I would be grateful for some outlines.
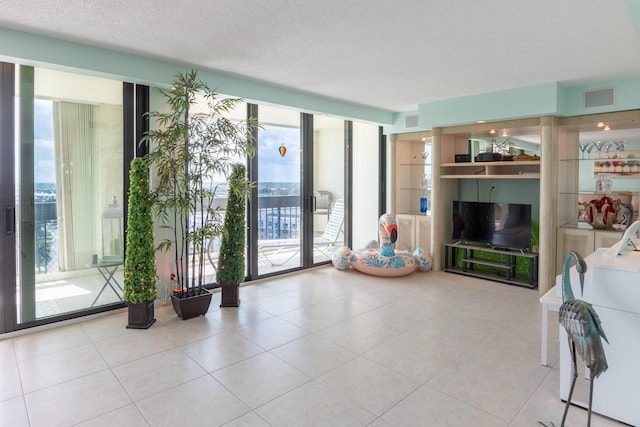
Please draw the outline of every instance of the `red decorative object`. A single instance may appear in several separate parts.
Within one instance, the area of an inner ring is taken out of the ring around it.
[[[605,196],[600,199],[592,199],[586,207],[587,221],[593,228],[602,229],[612,228],[616,222],[617,210],[617,205],[621,202],[617,200],[614,202],[612,198],[608,196]]]
[[[279,152],[282,157],[284,157],[286,153],[286,151],[287,151],[285,146],[283,145],[282,144],[279,148]]]

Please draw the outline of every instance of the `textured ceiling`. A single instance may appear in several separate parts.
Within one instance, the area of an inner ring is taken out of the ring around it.
[[[624,0],[488,0],[476,1],[428,0],[214,0],[206,1],[180,0],[0,0],[0,26],[224,72],[317,95],[393,111],[413,111],[420,103],[549,82],[576,84],[640,75],[640,38]]]

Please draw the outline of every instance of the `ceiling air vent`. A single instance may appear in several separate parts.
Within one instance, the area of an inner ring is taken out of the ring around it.
[[[604,106],[609,106],[614,104],[614,88],[604,89],[585,92],[584,103],[585,108],[588,108]]]
[[[410,116],[406,116],[405,119],[405,127],[407,128],[418,127],[418,115],[412,115]]]

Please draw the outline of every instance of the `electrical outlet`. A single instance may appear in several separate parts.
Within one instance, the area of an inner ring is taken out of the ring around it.
[[[496,188],[496,184],[497,183],[493,182],[491,184],[491,189],[495,189]]]

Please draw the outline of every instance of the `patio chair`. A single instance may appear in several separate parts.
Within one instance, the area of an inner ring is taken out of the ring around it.
[[[313,248],[331,260],[331,251],[336,245],[341,243],[340,238],[344,221],[344,199],[338,199],[332,208],[327,224],[323,232],[320,236],[314,237]],[[258,241],[258,254],[272,266],[280,266],[288,262],[300,252],[300,239],[272,239]]]
[[[331,212],[333,196],[331,192],[323,190],[318,190],[313,193],[315,200],[315,208],[314,215],[326,215],[328,219]]]

